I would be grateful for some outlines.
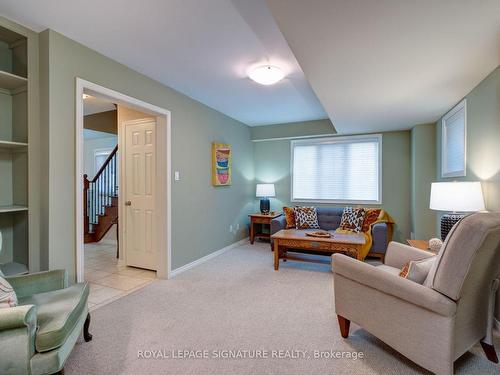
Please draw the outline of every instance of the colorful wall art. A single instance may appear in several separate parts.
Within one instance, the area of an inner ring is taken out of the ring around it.
[[[232,154],[231,145],[225,144],[214,143],[212,145],[212,182],[213,186],[227,186],[231,185],[231,172]]]

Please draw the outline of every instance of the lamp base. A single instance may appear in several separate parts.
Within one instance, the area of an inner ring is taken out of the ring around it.
[[[269,214],[270,210],[270,200],[266,198],[264,198],[260,200],[260,209],[261,213],[266,215]]]
[[[444,241],[452,228],[456,223],[462,219],[466,215],[458,214],[444,214],[441,218],[441,239]]]

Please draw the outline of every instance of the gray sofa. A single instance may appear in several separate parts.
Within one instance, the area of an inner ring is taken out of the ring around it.
[[[387,246],[391,239],[389,238],[390,232],[387,223],[377,223],[372,228],[373,243],[368,256],[376,256],[383,259],[387,250]],[[321,229],[326,230],[334,230],[339,227],[343,211],[343,208],[337,207],[332,208],[321,207],[317,208],[318,222]],[[278,232],[280,230],[285,229],[286,225],[285,215],[281,215],[271,221],[270,232],[271,230],[271,235]]]

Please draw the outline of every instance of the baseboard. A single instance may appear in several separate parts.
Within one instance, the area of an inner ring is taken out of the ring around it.
[[[207,255],[192,262],[171,271],[169,277],[172,278],[180,274],[181,273],[186,271],[197,266],[230,250],[246,243],[249,241],[248,237],[243,239],[225,247]]]

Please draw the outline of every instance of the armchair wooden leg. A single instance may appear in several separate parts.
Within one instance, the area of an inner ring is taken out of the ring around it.
[[[349,334],[350,322],[351,321],[339,315],[337,315],[340,330],[342,338],[347,338]]]
[[[88,342],[92,340],[92,336],[89,332],[89,328],[91,317],[90,319],[90,314],[89,312],[84,323],[83,332],[83,334],[85,342]]]
[[[481,341],[481,345],[486,356],[491,362],[497,363],[499,362],[498,359],[494,346]]]

